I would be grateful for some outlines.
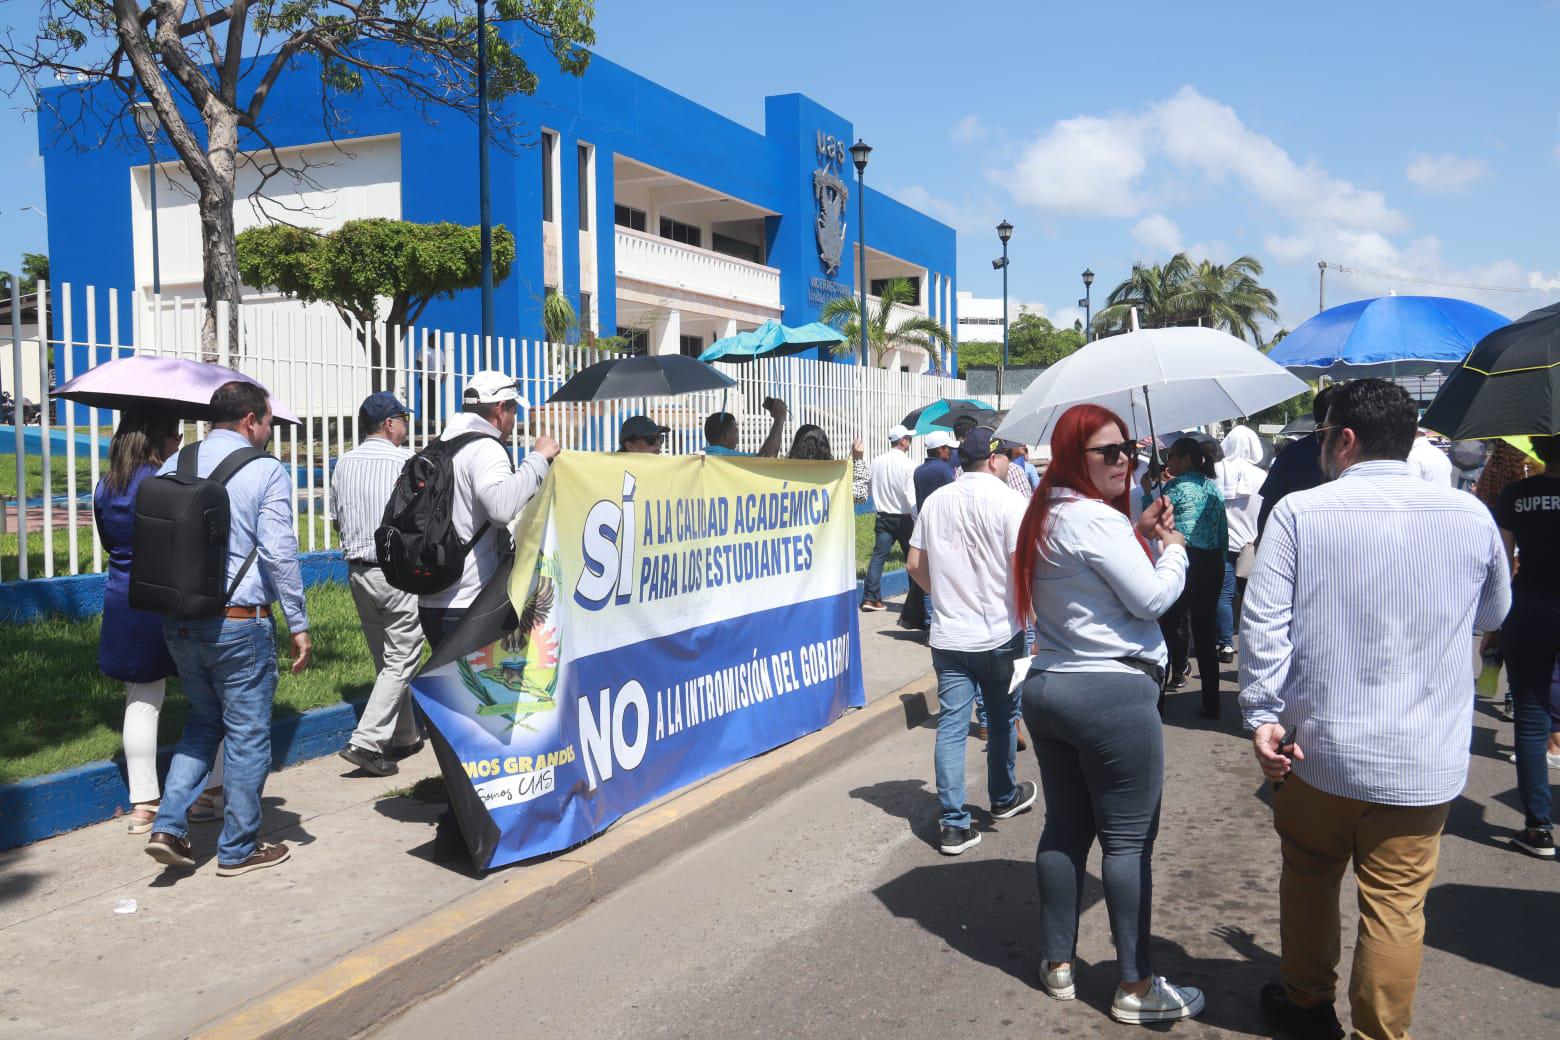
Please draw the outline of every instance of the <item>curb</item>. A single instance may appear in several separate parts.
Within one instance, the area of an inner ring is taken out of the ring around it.
[[[555,858],[496,872],[481,889],[269,994],[192,1034],[201,1040],[346,1040],[425,999],[513,947],[563,923],[657,865],[748,816],[855,753],[897,731],[914,727],[930,717],[930,672],[816,732],[735,767],[687,791],[671,795],[577,849]]]
[[[101,761],[0,786],[0,852],[111,819],[131,808],[123,762],[119,759]],[[340,750],[354,729],[364,702],[344,702],[272,721],[273,771]],[[345,564],[339,553],[316,553],[315,583],[332,580],[333,568],[345,578]],[[882,573],[881,594],[892,598],[908,591],[909,579],[906,570],[899,568]],[[159,775],[165,775],[173,747],[159,749]],[[71,580],[96,579],[101,586],[101,574]],[[858,579],[856,594],[860,595],[864,584]]]

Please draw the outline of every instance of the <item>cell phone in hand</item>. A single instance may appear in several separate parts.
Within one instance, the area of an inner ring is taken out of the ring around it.
[[[1291,726],[1285,729],[1280,739],[1277,750],[1281,754],[1287,755],[1293,750],[1296,738],[1296,728]],[[1281,789],[1285,781],[1281,779],[1273,782],[1273,788],[1275,792]]]

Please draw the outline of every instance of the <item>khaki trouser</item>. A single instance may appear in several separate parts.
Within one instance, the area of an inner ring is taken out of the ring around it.
[[[1424,903],[1437,869],[1441,835],[1448,813],[1448,804],[1420,807],[1389,806],[1336,796],[1320,791],[1292,774],[1275,796],[1275,828],[1281,839],[1283,866],[1280,893],[1282,954],[1281,975],[1289,997],[1302,1008],[1332,1003],[1336,995],[1340,942],[1339,890],[1344,870],[1352,858],[1358,885],[1359,928],[1349,990],[1354,1036],[1368,1040],[1402,1040],[1408,1036],[1421,962],[1425,926]]]
[[[417,726],[408,684],[420,664],[424,638],[419,620],[416,597],[390,586],[379,567],[349,562],[349,586],[377,674],[368,702],[349,743],[368,750],[384,753],[409,746],[417,740]]]

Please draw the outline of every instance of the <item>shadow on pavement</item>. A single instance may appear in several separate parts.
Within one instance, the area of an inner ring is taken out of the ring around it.
[[[1432,887],[1426,902],[1426,945],[1552,989],[1560,988],[1560,958],[1556,958],[1553,935],[1556,921],[1560,921],[1560,890],[1539,891],[1452,883]]]
[[[24,897],[43,880],[43,875],[37,872],[13,869],[8,869],[0,873],[0,904]]]

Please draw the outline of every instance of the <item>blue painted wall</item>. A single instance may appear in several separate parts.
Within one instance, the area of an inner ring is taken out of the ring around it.
[[[578,302],[577,144],[595,147],[599,327],[609,334],[615,327],[612,157],[622,155],[780,214],[769,220],[770,264],[782,270],[781,295],[787,325],[817,320],[819,305],[808,298],[809,281],[824,274],[815,243],[812,173],[819,166],[815,140],[820,130],[849,144],[859,128],[800,93],[766,98],[764,131],[745,127],[598,56],[581,78],[561,74],[525,29],[508,28],[541,80],[535,95],[507,98],[500,113],[518,125],[526,147],[492,151],[492,218],[517,234],[517,263],[495,294],[496,327],[504,334],[534,336],[539,329],[543,279],[541,148],[533,147],[542,128],[559,134],[563,290]],[[57,282],[70,281],[80,315],[86,284],[98,285],[99,335],[107,336],[107,287],[121,288],[121,335],[129,338],[132,261],[130,169],[145,163],[145,150],[129,126],[83,125],[66,134],[80,113],[74,87],[49,89],[39,120],[40,145],[45,163],[51,264]],[[460,115],[384,105],[372,91],[341,106],[348,122],[337,138],[400,134],[402,170],[402,216],[410,221],[478,223],[475,124]],[[866,196],[868,244],[947,277],[955,274],[954,230],[869,188]],[[307,64],[279,80],[261,118],[266,135],[278,148],[322,141],[318,81]],[[475,290],[429,305],[422,322],[439,328],[475,331],[479,326],[479,298]],[[841,174],[851,188],[844,259],[833,280],[854,288],[852,256],[857,237],[854,172],[847,156]],[[175,158],[165,143],[159,158]]]

